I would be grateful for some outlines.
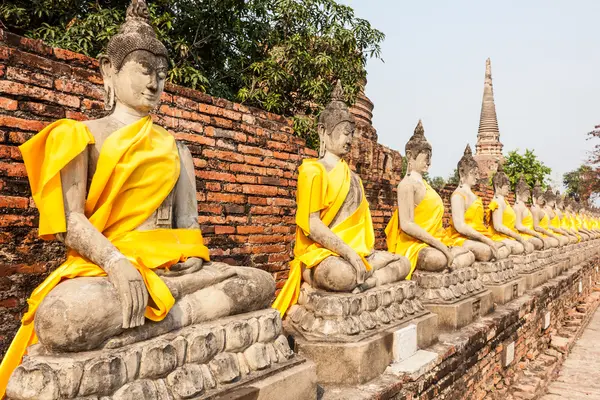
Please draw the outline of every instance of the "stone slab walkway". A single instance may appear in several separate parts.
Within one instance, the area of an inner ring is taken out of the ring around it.
[[[550,384],[546,395],[542,396],[541,400],[558,400],[562,399],[577,400],[589,400],[593,399],[600,400],[600,308],[595,313],[580,339],[576,342],[567,358],[562,365],[558,378]]]

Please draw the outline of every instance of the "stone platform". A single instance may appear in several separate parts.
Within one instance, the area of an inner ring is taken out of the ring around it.
[[[473,264],[473,268],[477,269],[485,288],[491,290],[494,302],[498,304],[504,304],[523,294],[525,290],[525,279],[519,276],[514,267],[513,261],[509,259],[505,259],[492,262],[477,262]]]
[[[437,340],[437,316],[426,310],[417,297],[417,286],[415,281],[404,281],[374,288],[359,294],[325,292],[303,286],[298,303],[290,309],[284,324],[285,329],[294,339],[294,350],[302,356],[312,360],[317,364],[317,374],[319,383],[348,384],[363,383],[380,375],[392,362],[394,345],[403,345],[395,340],[395,332],[410,325],[416,325],[414,345],[423,348],[429,346]]]
[[[544,283],[548,280],[548,275],[546,269],[546,265],[539,260],[537,252],[524,255],[512,255],[508,257],[514,264],[516,269],[521,277],[525,278],[525,286],[526,290],[532,289]]]
[[[421,291],[420,297],[425,308],[438,315],[440,329],[449,330],[458,329],[487,314],[493,310],[493,296],[490,290],[486,289],[483,284],[476,268],[469,267],[456,270],[446,273],[432,273],[420,271],[415,271],[414,278],[418,283]]]
[[[316,377],[314,364],[294,354],[282,332],[281,320],[278,312],[272,308],[220,319],[183,328],[152,339],[127,345],[122,347],[77,353],[47,354],[37,345],[30,348],[30,353],[12,375],[7,390],[7,400],[27,400],[90,399],[115,400],[209,399],[226,396],[230,399],[247,398],[245,392],[249,388],[253,390],[253,399],[278,399],[280,393],[296,393],[295,399],[316,399]],[[241,387],[246,388],[243,393],[239,391]]]

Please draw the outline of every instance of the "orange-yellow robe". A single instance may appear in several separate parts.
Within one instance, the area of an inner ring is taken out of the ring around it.
[[[329,226],[341,208],[349,192],[351,183],[351,172],[349,166],[344,160],[340,160],[332,170],[327,172],[324,166],[316,159],[305,159],[299,168],[299,173],[296,197],[297,207],[295,220],[297,226],[296,231],[294,253],[295,258],[290,263],[290,272],[287,280],[272,306],[279,311],[282,317],[292,305],[296,304],[300,291],[302,279],[302,268],[313,268],[326,258],[330,256],[340,256],[309,238],[310,231],[309,220],[310,214],[320,211],[320,218],[325,225]],[[373,225],[368,203],[361,182],[362,200],[358,208],[348,217],[330,229],[361,256],[367,270],[371,269],[365,257],[371,254],[374,248],[375,239]]]
[[[516,240],[509,236],[503,234],[495,230],[493,225],[492,218],[492,214],[499,206],[496,200],[492,200],[488,207],[488,231],[493,241],[502,241],[507,239],[512,240]],[[515,227],[516,219],[516,213],[509,203],[505,198],[504,201],[506,206],[503,213],[502,218],[503,225],[512,231],[526,238],[531,236],[528,235],[524,235],[517,231]]]
[[[150,320],[159,321],[165,317],[175,302],[167,286],[152,269],[166,268],[189,257],[199,257],[209,261],[208,249],[204,245],[200,229],[161,229],[145,231],[135,231],[162,203],[175,186],[180,172],[180,162],[175,140],[166,130],[153,124],[149,116],[111,133],[103,144],[85,204],[85,214],[94,227],[110,240],[141,274],[155,307],[148,306],[144,315]],[[83,123],[64,119],[51,124],[20,147],[29,178],[32,194],[40,215],[39,234],[42,238],[51,239],[58,233],[67,232],[60,172],[68,163],[94,143],[94,138]],[[14,369],[20,364],[28,346],[37,343],[37,338],[33,328],[36,309],[47,294],[63,280],[79,277],[106,277],[105,271],[74,251],[69,251],[67,260],[46,278],[33,292],[28,300],[29,307],[22,319],[22,324],[0,365],[0,398],[4,393],[8,380]]]
[[[484,224],[484,208],[482,199],[478,196],[466,210],[464,215],[465,223],[478,232],[488,237],[491,237],[487,228]],[[452,241],[452,246],[462,246],[467,238],[460,234],[455,228],[451,219],[449,228],[447,231],[449,240]],[[456,193],[453,195],[459,195],[464,198],[465,196],[460,193]]]
[[[444,212],[444,206],[441,198],[438,194],[427,182],[423,181],[426,188],[426,193],[424,199],[414,208],[414,222],[434,237],[447,246],[452,246],[453,242],[449,237],[442,224]],[[409,274],[406,279],[410,279],[416,267],[419,252],[429,245],[403,232],[400,227],[398,211],[397,209],[393,215],[385,230],[387,243],[389,252],[402,255],[408,258],[411,264],[411,269]]]

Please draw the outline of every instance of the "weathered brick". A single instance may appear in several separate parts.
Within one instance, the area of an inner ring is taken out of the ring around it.
[[[97,100],[103,100],[104,96],[103,90],[99,87],[86,82],[78,82],[71,78],[62,78],[54,80],[54,84],[57,90],[73,94],[77,94],[82,95],[86,97],[90,97]]]
[[[0,97],[0,109],[6,110],[9,111],[13,111],[17,109],[18,107],[18,101],[16,100],[11,99],[2,97]]]
[[[65,109],[62,107],[54,106],[42,103],[21,101],[19,104],[19,110],[30,112],[37,115],[56,118],[57,119],[64,118],[66,114]]]
[[[52,76],[47,75],[20,68],[8,66],[6,73],[6,76],[8,79],[25,83],[48,88],[52,88],[54,80],[53,80]]]
[[[222,193],[207,193],[207,201],[213,202],[234,203],[242,204],[246,202],[246,197],[243,195],[232,194]],[[0,164],[0,172],[1,170],[1,162]]]
[[[49,123],[43,121],[29,120],[15,117],[4,115],[0,115],[0,126],[7,127],[16,128],[28,131],[39,131],[43,129]]]
[[[60,104],[68,107],[79,108],[81,103],[77,97],[63,93],[57,93],[47,89],[31,86],[16,82],[8,81],[0,81],[0,92],[18,96],[29,97],[36,99]]]
[[[67,50],[58,48],[54,48],[53,51],[56,58],[60,60],[68,61],[71,65],[75,64],[87,67],[97,68],[99,64],[97,60],[79,53],[77,53]]]

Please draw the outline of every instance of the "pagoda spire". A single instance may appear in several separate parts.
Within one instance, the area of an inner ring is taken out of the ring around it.
[[[480,120],[477,138],[475,159],[478,163],[481,171],[489,175],[495,171],[499,162],[503,161],[502,151],[503,147],[500,138],[493,90],[491,64],[489,57],[486,61],[486,66],[483,97],[481,109]]]

